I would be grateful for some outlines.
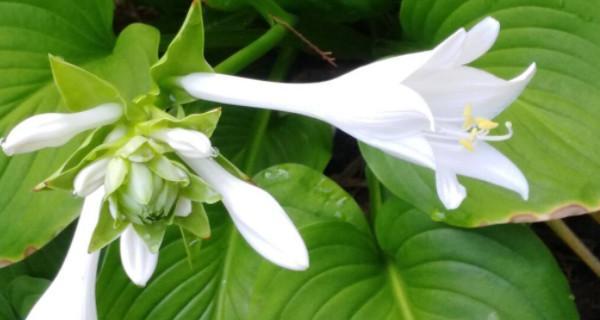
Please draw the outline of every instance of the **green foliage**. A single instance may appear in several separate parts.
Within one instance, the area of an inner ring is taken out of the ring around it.
[[[467,315],[474,319],[576,319],[577,315],[565,281],[549,253],[531,231],[522,226],[497,226],[474,230],[459,229],[431,221],[422,213],[395,199],[388,201],[376,217],[374,236],[359,207],[350,196],[330,180],[319,173],[301,165],[279,165],[257,174],[255,182],[275,196],[298,226],[310,250],[311,268],[304,272],[287,271],[264,261],[244,243],[221,208],[212,207],[209,213],[213,236],[193,249],[193,264],[188,266],[182,241],[173,231],[164,242],[156,275],[145,289],[138,288],[129,281],[121,269],[116,245],[111,248],[104,262],[98,285],[100,319],[157,319],[168,318],[257,319],[457,319]]]
[[[501,35],[491,51],[473,64],[506,79],[519,73],[531,62],[537,62],[538,71],[532,82],[514,104],[497,118],[498,122],[511,121],[515,132],[511,140],[494,145],[523,171],[530,184],[530,200],[524,201],[513,192],[479,181],[467,178],[459,178],[468,190],[468,197],[457,210],[446,212],[436,196],[433,174],[430,170],[406,163],[363,145],[362,151],[370,167],[384,184],[398,196],[438,219],[457,225],[473,227],[495,223],[540,221],[598,210],[600,201],[600,180],[591,178],[600,168],[594,155],[599,146],[597,138],[600,134],[597,121],[600,117],[600,74],[597,61],[600,50],[600,35],[594,31],[600,18],[599,1],[462,1],[421,1],[407,0],[402,3],[401,19],[407,37],[429,48],[461,26],[470,26],[489,14],[501,22]]]
[[[175,77],[188,74],[194,72],[211,72],[212,68],[204,58],[204,28],[201,5],[199,1],[194,0],[179,32],[172,41],[164,54],[158,62],[152,68],[152,74],[154,78],[163,88],[164,94],[168,94],[174,89],[173,82]],[[186,94],[179,92],[173,92],[181,97],[189,98]]]
[[[52,77],[47,53],[63,57],[69,61],[79,64],[104,57],[109,54],[114,41],[111,29],[113,1],[81,1],[59,0],[55,1],[0,1],[0,35],[3,50],[0,56],[0,90],[2,94],[0,98],[0,130],[4,135],[19,121],[34,114],[61,110],[59,94],[52,83]],[[80,141],[75,141],[67,146],[59,149],[18,156],[10,159],[0,154],[0,182],[4,187],[0,193],[0,266],[22,259],[45,244],[76,217],[81,203],[67,193],[47,193],[33,194],[31,190],[59,166],[73,151]]]
[[[111,102],[124,104],[117,90],[109,83],[103,80],[90,72],[69,63],[60,58],[50,56],[50,64],[52,71],[54,82],[66,106],[69,111],[79,111],[88,109],[102,104]]]
[[[256,15],[246,1],[206,0],[213,7],[242,11],[202,16],[201,1],[193,1],[183,25],[159,60],[159,30],[137,22],[126,27],[115,40],[112,30],[113,1],[106,0],[0,1],[0,130],[6,134],[17,122],[34,114],[83,110],[103,102],[123,101],[127,120],[137,122],[134,134],[146,134],[160,128],[187,128],[207,134],[220,152],[217,162],[239,177],[258,172],[252,181],[272,194],[296,223],[309,249],[311,266],[306,272],[286,271],[262,259],[241,238],[213,190],[169,155],[147,165],[153,173],[175,184],[177,167],[190,175],[180,187],[183,197],[212,204],[205,207],[195,204],[189,217],[174,217],[157,225],[136,226],[136,230],[155,250],[162,245],[157,270],[145,289],[135,286],[123,272],[116,239],[126,225],[113,220],[105,203],[89,250],[105,248],[97,285],[98,318],[102,319],[578,319],[566,281],[549,252],[526,226],[508,225],[468,230],[433,222],[428,216],[460,226],[477,226],[510,221],[539,220],[598,207],[600,180],[589,178],[599,166],[594,157],[598,125],[600,69],[595,67],[600,37],[594,31],[600,14],[596,1],[570,0],[485,1],[481,0],[402,0],[403,39],[397,39],[399,31],[380,32],[397,26],[399,21],[387,22],[393,3],[388,0],[315,1],[276,1],[300,17],[299,28],[320,46],[340,50],[338,58],[371,60],[372,55],[395,48],[430,48],[459,27],[472,25],[489,14],[502,22],[502,32],[496,46],[474,65],[507,79],[535,60],[541,68],[529,89],[499,120],[514,122],[515,137],[496,146],[523,170],[531,185],[531,200],[525,203],[511,192],[477,181],[460,177],[470,194],[460,209],[445,213],[436,195],[431,171],[395,159],[362,144],[360,150],[378,179],[395,195],[380,205],[374,197],[370,222],[351,195],[322,173],[331,157],[333,130],[329,125],[302,116],[227,106],[222,109],[205,102],[187,104],[189,97],[173,90],[173,78],[192,72],[213,71],[204,56],[220,56],[256,38],[268,24],[256,24]],[[31,194],[33,187],[70,190],[77,170],[106,153],[108,146],[101,146],[110,128],[90,132],[65,147],[10,158],[0,154],[0,266],[19,261],[52,239],[75,218],[81,205],[73,196],[59,191]],[[70,233],[66,233],[29,259],[0,270],[0,319],[22,319],[61,264]],[[279,43],[286,49],[306,47],[304,42],[280,42],[287,29],[275,25],[276,34],[258,40],[250,50],[242,50],[225,62],[226,70],[241,70]],[[169,7],[168,17],[176,18],[190,1],[155,4],[156,0],[144,0],[155,8]],[[262,0],[251,3],[263,16],[285,12],[273,2]],[[290,56],[277,62],[271,75],[281,80],[292,63]],[[252,65],[251,74],[268,74],[269,58]],[[128,167],[115,177],[115,188],[126,184]],[[171,33],[175,22],[161,18],[160,24]],[[134,197],[147,195],[148,187],[131,190]],[[355,25],[339,22],[362,20]]]

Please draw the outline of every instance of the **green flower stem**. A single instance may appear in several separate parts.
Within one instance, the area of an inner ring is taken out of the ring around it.
[[[266,33],[250,44],[232,55],[220,63],[214,68],[217,73],[232,74],[237,73],[256,60],[265,54],[278,44],[280,43],[287,33],[287,31],[284,26],[277,25],[270,28]]]
[[[382,191],[381,185],[375,175],[368,166],[365,166],[365,172],[369,191],[370,209],[370,220],[373,222],[377,214],[380,210],[381,206],[383,202]]]
[[[265,19],[271,26],[277,25],[277,21],[274,21],[273,17],[276,17],[284,21],[289,24],[295,24],[296,19],[293,15],[287,12],[282,8],[273,0],[249,0],[248,4],[254,7]]]
[[[561,220],[554,220],[546,222],[546,223],[555,233],[558,236],[575,252],[583,262],[587,264],[590,269],[600,278],[600,260],[596,257],[594,255],[568,226]]]
[[[244,170],[247,174],[252,175],[255,171],[258,154],[266,132],[271,114],[272,111],[268,110],[259,110],[257,113],[257,120],[255,124],[254,134],[247,152],[245,159]],[[271,72],[268,78],[273,81],[279,81],[285,78],[294,59],[297,52],[291,47],[283,47],[280,51],[274,64]]]
[[[284,21],[289,25],[294,25],[296,20],[295,17],[287,13],[274,2],[270,0],[253,0],[248,2],[270,23],[271,27],[267,32],[247,46],[241,49],[217,65],[214,70],[218,73],[231,74],[236,74],[250,64],[266,54],[276,46],[284,39],[288,32],[286,26],[276,23],[272,17],[276,17]]]

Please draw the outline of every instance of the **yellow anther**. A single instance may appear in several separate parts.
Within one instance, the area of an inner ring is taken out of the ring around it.
[[[467,104],[464,109],[463,112],[464,119],[463,128],[466,129],[471,127],[474,123],[474,119],[472,115],[472,106],[471,104]]]
[[[471,139],[469,139],[464,138],[459,140],[459,143],[469,151],[472,152],[474,151],[474,147],[473,142]]]
[[[459,140],[459,143],[469,151],[472,152],[474,151],[474,143],[476,139],[479,132],[480,131],[476,128],[472,128],[469,132],[469,137],[467,138],[463,138]]]
[[[478,128],[485,130],[490,130],[495,128],[498,127],[498,123],[497,123],[485,118],[481,118],[477,117],[479,118],[475,118],[475,122]]]

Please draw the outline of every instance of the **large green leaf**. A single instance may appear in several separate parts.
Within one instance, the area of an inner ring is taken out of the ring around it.
[[[2,75],[0,79],[0,132],[5,132],[21,120],[35,113],[50,112],[58,109],[59,95],[52,85],[51,73],[48,60],[48,53],[63,57],[75,63],[82,63],[109,52],[113,42],[111,27],[113,6],[112,1],[71,1],[67,0],[51,1],[12,1],[0,1],[0,68]],[[75,217],[80,203],[68,194],[50,193],[33,194],[31,190],[62,163],[73,148],[63,148],[10,158],[0,155],[0,185],[4,186],[0,196],[0,266],[19,260],[38,249],[67,225]]]
[[[473,0],[404,0],[402,4],[401,21],[408,39],[429,48],[460,27],[472,25],[485,16],[494,16],[502,25],[499,38],[491,51],[475,62],[475,66],[506,78],[516,75],[532,62],[538,62],[538,72],[522,96],[497,119],[501,122],[511,120],[516,133],[511,140],[494,145],[520,167],[530,183],[530,200],[524,201],[515,193],[469,178],[459,178],[468,190],[468,198],[457,210],[445,212],[435,194],[434,179],[431,171],[395,159],[366,146],[362,146],[363,153],[371,168],[382,182],[397,195],[438,219],[461,226],[477,226],[495,223],[537,221],[557,218],[597,210],[600,206],[600,180],[596,174],[600,169],[600,162],[595,154],[599,148],[600,126],[596,125],[600,117],[600,69],[597,64],[600,53],[600,0],[517,0],[495,1]]]
[[[370,234],[341,221],[313,221],[302,226],[301,231],[310,251],[311,267],[306,273],[295,273],[263,264],[256,280],[249,319],[494,319],[577,319],[577,313],[566,282],[553,258],[531,231],[522,226],[498,226],[472,230],[460,229],[433,222],[422,213],[409,207],[399,200],[390,200],[383,208],[375,220],[376,241]]]
[[[6,133],[19,121],[34,114],[57,111],[64,112],[57,90],[53,83],[47,54],[61,57],[70,62],[87,68],[116,85],[124,96],[129,98],[152,86],[148,70],[149,66],[157,60],[158,32],[148,26],[136,25],[125,29],[116,44],[112,31],[112,18],[113,2],[109,0],[96,0],[74,1],[67,0],[49,1],[22,1],[0,1],[0,69],[3,73],[0,82],[0,132]],[[58,192],[32,193],[34,186],[55,171],[75,148],[79,141],[74,141],[67,146],[9,158],[0,154],[0,185],[5,186],[0,195],[0,266],[20,260],[44,245],[75,218],[80,207],[80,201],[68,194]]]
[[[359,207],[350,196],[328,178],[307,167],[292,164],[275,166],[256,175],[255,182],[275,196],[298,226],[310,250],[311,267],[307,272],[286,271],[263,260],[247,246],[234,229],[223,210],[209,210],[214,237],[202,243],[202,248],[192,247],[194,265],[189,267],[181,239],[173,232],[161,250],[157,271],[146,288],[137,288],[127,278],[121,269],[117,246],[112,246],[103,264],[98,283],[98,298],[100,319],[397,319],[576,319],[577,315],[566,282],[552,257],[533,233],[523,226],[499,226],[470,231],[432,222],[424,214],[408,207],[398,200],[390,201],[377,216],[375,227],[377,238],[373,235]]]

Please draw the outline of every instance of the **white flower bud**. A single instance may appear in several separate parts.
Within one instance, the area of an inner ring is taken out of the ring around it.
[[[181,154],[189,158],[204,158],[213,156],[214,150],[208,137],[202,133],[197,131],[178,128],[172,129],[163,129],[152,133],[150,137],[164,142]]]
[[[55,147],[63,145],[76,135],[84,131],[106,125],[114,122],[120,118],[123,112],[121,106],[113,103],[98,106],[81,112],[65,114],[66,113],[49,113],[36,115],[26,119],[13,128],[2,143],[2,148],[5,154],[10,156],[16,154],[30,152],[49,147]]]

